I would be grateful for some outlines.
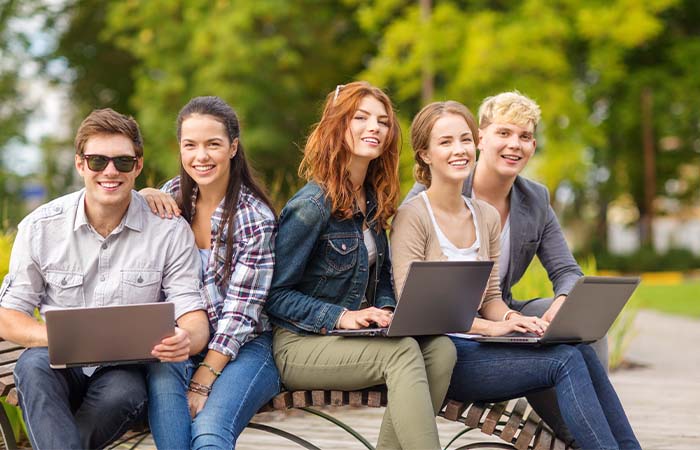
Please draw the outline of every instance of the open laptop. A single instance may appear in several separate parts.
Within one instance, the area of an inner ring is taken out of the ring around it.
[[[411,263],[401,295],[397,303],[390,326],[385,328],[368,328],[357,330],[330,330],[327,335],[356,336],[380,336],[393,337],[404,336],[437,335],[451,332],[464,331],[470,329],[485,290],[493,265],[493,261],[416,261]]]
[[[174,334],[174,304],[167,302],[128,305],[50,310],[45,313],[48,337],[48,346],[50,366],[55,369],[100,365],[110,365],[157,361],[151,354],[152,348],[164,338]]]
[[[504,336],[491,336],[467,335],[468,338],[482,342],[530,344],[586,343],[593,342],[603,338],[625,305],[640,282],[639,277],[608,277],[586,276],[578,280],[544,334],[540,337],[531,333],[514,333]]]

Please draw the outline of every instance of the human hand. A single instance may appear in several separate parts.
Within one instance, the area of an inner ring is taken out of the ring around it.
[[[206,403],[208,396],[187,390],[187,399],[189,411],[193,420],[199,412],[202,411]]]
[[[513,313],[506,321],[495,321],[491,322],[491,327],[489,335],[494,336],[502,336],[514,332],[529,333],[533,333],[539,336],[543,335],[549,324],[549,322],[534,316],[523,316],[517,313]]]
[[[189,333],[185,330],[175,326],[175,334],[165,338],[153,348],[151,354],[162,362],[177,362],[184,361],[189,357],[190,345],[190,340]]]
[[[338,329],[357,329],[366,328],[374,323],[381,327],[388,327],[393,317],[393,312],[374,307],[370,307],[355,311],[345,311],[342,315],[338,324]]]
[[[552,321],[558,312],[562,305],[566,299],[566,295],[560,295],[554,300],[546,312],[543,314],[542,319],[548,322]]]
[[[145,188],[138,192],[147,202],[150,208],[154,214],[158,215],[162,218],[173,218],[173,216],[179,216],[181,212],[174,198],[170,195],[157,189],[151,188]]]

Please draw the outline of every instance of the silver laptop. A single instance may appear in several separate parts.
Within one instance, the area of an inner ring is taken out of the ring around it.
[[[437,335],[452,332],[465,331],[470,329],[485,290],[493,265],[493,261],[416,261],[411,263],[403,289],[395,310],[390,326],[385,328],[368,328],[357,330],[331,330],[328,335],[355,336],[380,336],[393,337],[404,336]]]
[[[137,304],[88,308],[76,308],[47,311],[45,315],[48,337],[48,346],[50,366],[57,369],[72,367],[124,364],[157,361],[151,354],[152,348],[164,338],[174,334],[174,304],[167,302]]]
[[[580,278],[569,293],[568,297],[545,332],[541,337],[530,333],[514,333],[509,335],[494,337],[488,336],[470,335],[469,338],[482,342],[534,344],[584,343],[593,342],[603,338],[635,290],[641,280],[637,277],[608,277],[586,276]]]

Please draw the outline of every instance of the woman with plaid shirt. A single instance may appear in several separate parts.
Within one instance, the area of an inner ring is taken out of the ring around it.
[[[176,449],[197,448],[233,448],[239,435],[259,408],[279,392],[280,383],[271,350],[272,341],[269,321],[263,309],[272,278],[274,263],[275,214],[264,190],[256,180],[245,158],[237,116],[231,107],[218,97],[196,97],[179,112],[177,127],[181,166],[180,175],[166,183],[162,190],[146,189],[142,191],[154,212],[161,215],[182,214],[191,225],[202,260],[202,294],[209,317],[211,337],[207,351],[182,363],[153,364],[149,369],[149,421],[156,445],[160,448]]]

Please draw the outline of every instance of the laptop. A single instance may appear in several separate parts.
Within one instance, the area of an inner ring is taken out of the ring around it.
[[[126,364],[158,361],[151,354],[152,348],[164,338],[174,334],[174,305],[169,302],[159,302],[127,305],[49,310],[45,314],[48,337],[48,346],[50,367],[57,369],[75,367]]]
[[[482,342],[501,343],[534,344],[588,343],[596,341],[604,337],[640,282],[639,277],[609,277],[585,276],[578,279],[565,301],[545,332],[541,337],[531,333],[514,333],[504,336],[494,336],[466,335],[465,337]]]
[[[432,335],[437,335],[470,329],[485,290],[493,265],[493,261],[413,261],[410,266],[402,292],[395,309],[392,321],[389,327],[366,328],[358,330],[330,330],[327,335],[352,336],[383,336],[390,337]]]

